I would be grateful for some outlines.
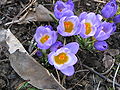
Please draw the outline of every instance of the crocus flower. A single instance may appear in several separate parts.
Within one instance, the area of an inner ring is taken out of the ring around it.
[[[69,17],[62,17],[59,22],[59,24],[57,28],[58,33],[62,35],[63,36],[69,36],[76,35],[80,32],[78,28],[79,26],[78,27],[79,23],[79,20],[77,16],[71,16]]]
[[[79,29],[80,33],[80,36],[83,38],[87,38],[91,36],[94,36],[95,32],[96,34],[97,29],[100,25],[101,24],[102,16],[98,14],[99,15],[95,15],[95,13],[91,13],[93,12],[87,14],[87,12],[84,12],[80,14],[79,18],[80,24],[79,23],[80,27]]]
[[[114,26],[115,28],[114,23],[105,22],[104,21],[98,29],[94,36],[96,40],[101,41],[108,39],[112,33],[112,32],[116,31],[115,30]]]
[[[77,60],[77,57],[75,55],[77,52],[79,48],[79,44],[75,42],[71,42],[73,43],[70,43],[66,45],[63,47],[62,47],[56,51],[52,51],[48,56],[48,60],[51,65],[54,65],[55,68],[59,70],[64,74],[68,76],[70,76],[74,74],[74,69],[73,65],[76,64]]]
[[[108,48],[108,44],[104,41],[96,41],[94,44],[95,49],[100,50],[98,51],[103,51],[107,49]]]
[[[41,51],[38,50],[36,53],[37,56],[42,56],[43,55]]]
[[[115,24],[120,23],[120,15],[118,15],[113,18],[114,23],[117,23]]]
[[[46,27],[42,26],[39,26],[41,27],[38,27],[34,36],[35,39],[37,43],[38,48],[43,49],[48,49],[51,45],[55,43],[57,38],[57,33],[55,31],[51,31],[51,29],[50,28],[45,26]]]
[[[116,0],[112,0],[106,4],[103,8],[101,12],[103,17],[108,18],[109,18],[115,15],[117,11],[117,7]]]
[[[71,16],[75,14],[72,12],[74,8],[74,4],[73,4],[72,0],[67,0],[69,1],[65,3],[61,1],[57,1],[54,8],[54,13],[56,18],[59,19],[63,17],[64,16]]]
[[[60,48],[64,46],[63,45],[62,42],[58,41],[57,41],[50,47],[50,51],[55,51]]]

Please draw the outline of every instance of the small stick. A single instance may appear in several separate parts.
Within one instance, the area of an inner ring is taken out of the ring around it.
[[[35,54],[38,50],[39,49],[35,49],[30,55],[31,56],[35,55]]]
[[[101,82],[100,80],[99,82],[96,90],[100,90],[99,89]]]
[[[111,79],[110,79],[99,73],[92,68],[88,67],[88,66],[83,64],[83,66],[89,70],[90,71],[96,74],[100,77],[104,79],[112,84],[113,82]],[[114,82],[115,83],[116,86],[120,87],[120,83],[119,85],[117,82]]]
[[[63,85],[66,78],[66,75],[64,75],[61,83]]]
[[[119,63],[114,76],[113,81],[113,89],[115,90],[115,80],[120,66],[120,63]]]
[[[58,81],[60,84],[60,78],[57,68],[56,70]]]

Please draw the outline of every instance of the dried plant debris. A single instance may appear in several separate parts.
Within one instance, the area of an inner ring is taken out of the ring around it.
[[[3,29],[1,29],[0,32],[0,43],[4,41],[5,41],[6,37],[6,34],[7,30]]]
[[[50,15],[50,14],[55,18],[53,13],[48,10],[48,9],[43,6],[43,5],[40,4],[34,8],[29,8],[29,9],[23,16],[18,19],[20,20],[16,20],[11,22],[9,22],[4,25],[10,25],[8,24],[16,23],[20,24],[27,23],[35,21],[45,22],[44,21],[50,22],[54,20],[53,19]]]
[[[8,28],[6,35],[6,42],[9,47],[9,52],[12,54],[13,53],[18,49],[22,52],[26,52],[27,54],[27,52],[17,38],[13,35],[9,29]]]
[[[31,84],[36,87],[40,89],[42,88],[45,89],[53,89],[60,90],[64,90],[64,89],[55,79],[50,73],[49,75],[49,72],[37,62],[36,61],[36,60],[27,54],[19,51],[17,50],[15,53],[11,54],[9,60],[10,58],[11,65],[14,69],[24,80],[28,80],[30,84]]]
[[[106,71],[102,74],[107,74],[112,68],[114,65],[115,61],[114,56],[119,55],[119,53],[120,53],[118,49],[108,49],[110,50],[106,50],[104,53],[104,58],[102,59],[103,63],[104,67],[105,65]]]
[[[41,89],[41,88],[46,89],[52,89],[61,90],[65,90],[65,88],[57,82],[57,81],[52,74],[51,74],[41,65],[33,58],[29,55],[28,54],[27,52],[22,45],[18,40],[11,32],[8,28],[8,30],[0,30],[7,33],[2,34],[4,33],[1,32],[0,35],[0,36],[7,37],[2,40],[0,41],[4,41],[4,39],[5,39],[7,44],[9,48],[10,55],[9,57],[10,63],[13,68],[18,74],[19,75],[25,80],[29,80],[29,83],[38,88]]]
[[[0,5],[2,5],[6,4],[7,0],[0,0]]]

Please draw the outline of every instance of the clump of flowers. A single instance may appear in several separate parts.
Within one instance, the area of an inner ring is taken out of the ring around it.
[[[93,12],[86,13],[88,12],[82,12],[79,16],[74,15],[74,2],[73,4],[72,0],[69,0],[66,2],[58,1],[55,3],[54,12],[55,17],[58,19],[58,24],[56,28],[56,31],[51,28],[53,27],[49,26],[41,26],[37,28],[34,37],[37,43],[37,47],[40,49],[48,49],[50,53],[48,55],[48,60],[49,64],[53,65],[55,68],[59,70],[64,74],[68,76],[70,76],[74,74],[75,70],[74,71],[74,66],[77,62],[78,60],[75,54],[77,53],[79,49],[79,44],[81,47],[85,46],[84,49],[88,49],[88,47],[92,47],[93,50],[97,49],[95,50],[103,51],[107,49],[108,49],[108,45],[106,41],[110,36],[111,35],[116,31],[116,24],[120,22],[120,15],[117,15],[115,16],[118,7],[116,3],[116,0],[111,0],[105,5],[101,11],[101,15]],[[78,40],[78,44],[77,42],[65,43],[63,45],[62,41],[64,40],[58,41],[58,36],[63,37],[63,38],[72,36]],[[104,19],[106,18],[112,18],[112,23],[107,21],[109,21],[109,19]]]

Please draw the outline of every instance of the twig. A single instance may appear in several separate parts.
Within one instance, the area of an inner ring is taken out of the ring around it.
[[[90,70],[86,69],[84,70],[79,70],[74,73],[84,72],[88,72]]]
[[[99,90],[100,85],[101,81],[99,81],[98,85],[96,90]]]
[[[31,53],[33,49],[34,39],[33,37],[30,43],[30,45],[28,49],[29,53]]]
[[[60,84],[60,78],[57,68],[56,70],[58,81]]]
[[[39,50],[37,49],[36,49],[30,54],[31,56],[35,55],[35,53]]]
[[[113,82],[111,79],[108,78],[94,70],[94,69],[87,66],[83,64],[83,66],[89,70],[90,71],[96,74],[100,77],[107,81],[108,82],[112,84]],[[114,82],[115,83],[116,86],[120,87],[120,83],[119,85],[117,82]]]
[[[65,81],[66,77],[66,75],[64,75],[61,83],[63,85]]]
[[[113,81],[113,89],[115,90],[115,80],[120,66],[120,63],[119,63],[114,76]]]
[[[14,17],[12,21],[5,24],[5,25],[9,25],[9,24],[11,25],[7,28],[9,29],[12,25],[14,23],[18,23],[20,21],[15,19],[17,19],[17,17],[18,17],[22,14],[30,7],[36,2],[36,0],[32,0],[24,9],[17,14],[18,15]]]
[[[4,60],[0,60],[0,63],[5,61],[5,62],[10,60],[8,59],[2,59]]]
[[[72,89],[77,85],[88,75],[90,71],[88,73],[87,71],[87,75],[86,73],[82,78],[82,79],[79,80],[72,88]]]

